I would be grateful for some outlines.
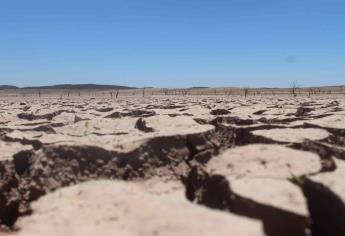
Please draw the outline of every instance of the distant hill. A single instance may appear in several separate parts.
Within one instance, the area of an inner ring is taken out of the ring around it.
[[[190,87],[190,89],[206,89],[210,87],[198,86],[193,86],[195,87]]]
[[[44,86],[40,86],[24,87],[20,89],[61,89],[72,90],[76,90],[89,89],[87,90],[94,89],[104,90],[111,89],[136,89],[133,87],[124,86],[114,85],[107,85],[89,84],[57,84],[59,85]]]
[[[0,90],[11,89],[18,89],[18,87],[9,85],[0,85]]]

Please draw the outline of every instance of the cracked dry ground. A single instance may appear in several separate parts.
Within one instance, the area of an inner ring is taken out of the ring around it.
[[[0,103],[0,222],[2,235],[102,235],[173,235],[300,236],[304,235],[321,236],[345,236],[345,97],[325,97],[301,98],[254,97],[246,99],[238,97],[172,97],[130,98],[114,100],[97,98],[59,99],[2,99]]]

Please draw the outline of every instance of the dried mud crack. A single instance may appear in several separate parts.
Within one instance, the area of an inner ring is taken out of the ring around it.
[[[50,145],[44,146],[37,151],[23,151],[15,154],[12,162],[6,162],[6,166],[2,166],[2,171],[4,175],[1,180],[6,183],[1,188],[1,212],[0,217],[2,224],[12,227],[18,217],[24,215],[31,213],[30,202],[34,201],[46,194],[65,186],[69,186],[90,180],[101,179],[140,180],[147,179],[158,176],[164,177],[169,176],[174,179],[179,178],[187,173],[188,166],[186,165],[186,161],[191,155],[190,150],[192,146],[193,150],[193,156],[198,160],[209,159],[212,155],[217,154],[219,148],[210,131],[204,133],[181,136],[159,137],[150,139],[139,147],[126,153],[121,153],[113,151],[109,151],[95,146],[64,146]]]
[[[0,146],[4,151],[0,157],[0,232],[21,235],[35,235],[35,219],[51,214],[49,219],[56,219],[54,210],[40,210],[41,204],[58,196],[73,196],[78,199],[74,205],[82,204],[81,199],[88,198],[97,184],[119,188],[107,191],[109,199],[115,198],[125,205],[124,209],[119,205],[113,205],[113,211],[123,215],[107,215],[107,219],[97,218],[95,225],[85,224],[86,228],[108,223],[121,230],[126,224],[122,219],[129,220],[128,227],[132,228],[133,219],[146,222],[153,218],[153,225],[136,229],[130,235],[139,235],[142,229],[148,235],[169,235],[172,231],[177,235],[188,231],[190,235],[199,235],[203,228],[213,229],[216,235],[232,235],[301,236],[345,236],[345,186],[342,180],[345,175],[345,133],[343,103],[332,99],[316,102],[309,99],[300,100],[293,98],[287,101],[283,99],[265,100],[260,97],[246,100],[228,97],[226,101],[214,98],[190,98],[170,99],[143,98],[139,100],[115,99],[54,100],[43,103],[16,102],[10,103],[14,112],[5,112],[0,114],[4,120],[0,124]],[[208,219],[203,225],[190,223],[193,218],[175,220],[174,212],[178,211],[178,206],[183,206],[188,216],[195,212]],[[166,222],[154,221],[162,218],[154,202],[163,202],[172,213]],[[130,195],[130,202],[142,198],[144,202],[131,202],[127,205],[125,197],[116,197],[122,190]],[[180,188],[184,194],[180,196],[174,191]],[[82,208],[88,208],[93,204],[88,201]],[[95,209],[104,210],[97,202]],[[52,220],[49,227],[56,227]],[[154,208],[145,208],[146,203]],[[69,233],[76,229],[71,226]],[[149,185],[156,180],[154,187]]]
[[[231,189],[230,184],[224,176],[218,175],[211,175],[194,165],[188,176],[184,181],[186,188],[186,197],[190,200],[214,209],[229,211],[230,213],[256,219],[262,221],[264,230],[267,236],[275,236],[279,235],[283,236],[294,235],[299,236],[306,235],[305,233],[307,229],[308,218],[291,212],[286,211],[270,206],[258,203],[248,198],[243,197],[237,194]]]

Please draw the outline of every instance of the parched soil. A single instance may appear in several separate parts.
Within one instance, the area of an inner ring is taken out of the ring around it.
[[[30,235],[64,235],[189,235],[284,236],[345,236],[345,96],[323,96],[314,97],[289,97],[191,96],[164,96],[111,98],[48,98],[16,97],[0,99],[0,235]]]

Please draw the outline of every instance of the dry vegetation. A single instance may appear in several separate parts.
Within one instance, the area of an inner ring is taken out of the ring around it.
[[[100,90],[100,89],[54,89],[16,89],[0,90],[0,97],[58,97],[62,98],[67,97],[105,97],[116,98],[120,96],[127,97],[144,96],[200,96],[245,96],[243,97],[252,96],[284,96],[289,95],[294,97],[301,96],[324,95],[334,94],[335,95],[345,95],[345,86],[315,87],[305,87],[307,88],[300,87],[297,81],[293,81],[290,86],[290,88],[283,89],[273,88],[252,88],[248,87],[242,88],[206,88],[202,87],[186,88],[180,89],[182,88],[150,88],[128,89]]]

